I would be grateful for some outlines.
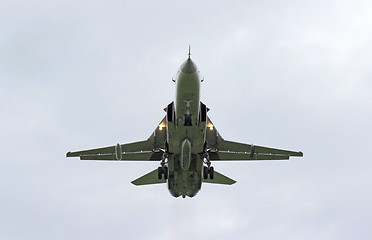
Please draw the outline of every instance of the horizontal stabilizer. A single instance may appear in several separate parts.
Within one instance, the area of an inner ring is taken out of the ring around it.
[[[236,181],[227,177],[222,174],[218,173],[219,172],[214,171],[214,178],[212,179],[203,179],[203,182],[208,183],[219,184],[232,185],[232,184],[236,183]]]
[[[137,186],[144,185],[155,184],[164,183],[167,181],[163,178],[159,180],[158,177],[158,171],[156,168],[155,170],[131,182],[133,184]]]

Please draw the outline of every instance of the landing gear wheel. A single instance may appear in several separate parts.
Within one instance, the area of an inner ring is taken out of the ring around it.
[[[164,178],[165,180],[168,179],[168,167],[164,166],[165,167],[158,167],[158,178],[160,181],[163,177],[164,174]]]
[[[204,166],[203,169],[203,178],[206,179],[208,178],[208,168]]]
[[[161,180],[162,178],[162,171],[163,171],[162,167],[158,167],[158,179]]]
[[[209,176],[212,181],[214,178],[214,168],[212,167],[210,167],[208,171],[209,171]]]
[[[168,179],[168,167],[165,167],[161,170],[163,170],[164,178],[164,179]]]

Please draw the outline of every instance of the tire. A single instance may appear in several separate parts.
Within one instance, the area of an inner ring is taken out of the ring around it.
[[[162,167],[158,167],[158,179],[161,180],[162,178],[162,173],[163,171]]]
[[[208,179],[208,168],[204,166],[203,169],[203,177],[204,179]]]
[[[168,178],[168,167],[164,167],[163,169],[164,179],[167,180]]]
[[[211,167],[209,169],[209,176],[212,181],[214,178],[214,169],[215,168]]]

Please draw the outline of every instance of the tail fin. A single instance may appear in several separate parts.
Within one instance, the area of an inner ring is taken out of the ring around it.
[[[222,174],[218,173],[219,172],[214,171],[214,178],[212,179],[203,179],[203,182],[208,183],[220,184],[231,185],[235,183],[236,183],[236,181],[227,177]]]
[[[142,176],[135,180],[131,182],[133,184],[137,186],[144,185],[155,184],[164,183],[167,181],[163,178],[159,180],[158,177],[158,171],[156,168],[155,170]]]

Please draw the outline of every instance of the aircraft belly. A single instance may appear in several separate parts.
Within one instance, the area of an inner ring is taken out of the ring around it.
[[[175,114],[176,116],[174,128],[168,130],[168,138],[169,150],[173,155],[168,164],[170,172],[168,182],[168,187],[170,192],[174,197],[185,196],[194,197],[201,188],[202,180],[203,159],[199,155],[203,150],[205,139],[205,126],[200,126],[199,122],[200,100],[200,78],[197,71],[191,74],[186,74],[181,71],[176,80],[177,84],[175,106]]]
[[[176,99],[176,115],[178,120],[177,125],[184,124],[183,120],[185,115],[190,115],[192,118],[192,123],[195,124],[198,116],[199,111],[200,97],[200,79],[197,72],[192,74],[180,74],[177,80]]]
[[[182,169],[184,170],[188,170],[190,166],[191,158],[191,144],[189,140],[188,139],[184,139],[184,141],[182,143],[181,157],[180,157]]]
[[[168,180],[168,188],[171,194],[175,197],[183,196],[182,197],[188,196],[192,197],[196,195],[201,188],[202,178],[202,164],[203,164],[201,160],[198,156],[193,154],[191,158],[190,167],[186,170],[182,168],[180,159],[181,155],[174,155],[172,159],[173,168]]]
[[[172,129],[168,129],[168,136],[169,152],[177,154],[183,154],[184,144],[185,139],[188,139],[191,145],[191,153],[199,153],[203,151],[203,147],[204,141],[203,134],[200,133],[198,121],[199,121],[200,95],[200,79],[196,71],[194,74],[188,74],[180,73],[177,79],[177,86],[175,106],[176,119],[175,120],[175,127]],[[184,169],[187,169],[188,162],[185,159],[184,164]]]

